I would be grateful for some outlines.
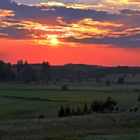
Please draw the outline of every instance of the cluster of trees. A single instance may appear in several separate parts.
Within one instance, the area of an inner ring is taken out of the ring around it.
[[[36,81],[44,83],[48,83],[48,82],[51,78],[51,71],[50,64],[48,62],[44,62],[40,65],[39,69],[32,68],[34,67],[26,61],[24,62],[21,60],[19,60],[16,65],[11,65],[10,63],[6,63],[2,61],[0,61],[0,81],[16,81],[25,83],[29,83],[35,81]]]
[[[16,67],[17,73],[17,79],[24,82],[25,83],[29,83],[33,81],[38,81],[44,83],[46,83],[46,85],[51,78],[51,74],[50,65],[48,62],[43,62],[41,65],[40,69],[38,71],[35,69],[26,61],[25,60],[24,64],[22,60],[19,60],[17,63]]]
[[[59,110],[58,113],[58,117],[63,117],[77,115],[88,115],[95,112],[99,113],[108,112],[108,111],[110,112],[116,110],[114,111],[119,111],[119,108],[115,106],[117,106],[117,101],[114,100],[110,97],[108,97],[105,101],[101,101],[95,100],[92,102],[91,106],[87,107],[89,106],[85,103],[83,108],[77,107],[76,110],[73,106],[73,108],[69,108],[71,107],[68,105],[65,107],[62,105]]]
[[[110,112],[115,110],[118,111],[118,107],[116,107],[117,105],[117,101],[114,100],[110,97],[109,97],[104,101],[102,101],[94,100],[91,106],[92,111],[95,112],[100,112],[109,111]]]
[[[10,81],[14,79],[15,78],[15,74],[12,70],[12,65],[9,63],[7,63],[7,64],[2,61],[0,61],[0,80],[3,81]]]
[[[61,106],[59,111],[58,112],[58,117],[75,116],[73,115],[87,115],[91,113],[91,109],[89,108],[88,107],[86,103],[83,108],[78,107],[76,108],[72,107],[74,108],[70,108],[70,107],[68,104],[65,108],[63,105]]]

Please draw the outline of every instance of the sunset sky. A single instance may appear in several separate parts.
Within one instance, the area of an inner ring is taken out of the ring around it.
[[[44,61],[48,61],[54,65],[60,65],[68,63],[80,63],[87,64],[112,66],[121,65],[140,66],[140,0],[59,0],[55,1],[47,0],[0,0],[0,60],[3,60],[7,62],[16,63],[18,59],[27,60],[31,63],[38,63]]]

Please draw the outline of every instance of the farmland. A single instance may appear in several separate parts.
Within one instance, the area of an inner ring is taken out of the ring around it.
[[[6,139],[23,139],[23,136],[25,139],[44,140],[44,139],[51,140],[88,140],[93,139],[98,140],[107,139],[111,140],[122,139],[130,139],[135,140],[139,139],[140,135],[140,111],[136,112],[129,113],[130,107],[135,105],[140,109],[140,103],[137,99],[140,93],[138,89],[139,85],[124,84],[124,85],[113,84],[109,87],[104,85],[104,83],[80,82],[67,82],[69,89],[68,91],[62,91],[61,87],[65,82],[61,82],[56,85],[52,84],[46,86],[31,84],[26,85],[20,84],[15,84],[1,83],[0,90],[0,128],[1,138]],[[115,112],[112,113],[94,114],[83,116],[73,116],[61,118],[58,118],[58,111],[61,105],[67,106],[67,104],[71,107],[78,107],[83,108],[85,102],[89,107],[94,100],[104,100],[108,97],[111,97],[117,101],[119,107],[122,111],[117,113]],[[37,117],[41,115],[45,116],[41,120]]]

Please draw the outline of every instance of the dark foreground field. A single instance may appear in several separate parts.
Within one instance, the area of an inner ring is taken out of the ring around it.
[[[0,121],[1,131],[1,135],[3,139],[18,140],[23,140],[27,139],[34,140],[46,140],[44,139],[51,140],[88,140],[93,139],[97,140],[108,139],[113,140],[119,138],[123,140],[126,138],[126,139],[137,140],[140,138],[140,117],[137,113],[131,114],[125,114],[121,113],[123,114],[102,114],[87,116],[81,116],[64,118],[58,119],[59,118],[49,119],[42,119],[40,120],[36,119],[18,120]]]
[[[0,138],[6,140],[70,140],[140,140],[140,103],[137,99],[140,93],[137,89],[139,88],[138,84],[136,87],[131,85],[122,85],[124,86],[113,85],[109,87],[105,87],[104,85],[93,85],[89,83],[77,83],[72,85],[72,82],[69,91],[60,91],[59,85],[54,87],[51,85],[48,87],[39,87],[35,85],[17,85],[1,84],[0,93]],[[62,118],[57,118],[58,112],[61,105],[66,105],[68,104],[72,107],[79,107],[83,108],[84,103],[91,104],[93,100],[104,100],[108,97],[111,97],[117,101],[118,105],[121,110],[120,112],[107,113],[99,114],[95,113],[87,116],[73,116]],[[138,112],[129,113],[130,107],[137,105],[139,109]],[[44,114],[45,118],[39,119],[37,117]],[[134,88],[129,88],[132,86]],[[82,85],[86,85],[85,87]]]

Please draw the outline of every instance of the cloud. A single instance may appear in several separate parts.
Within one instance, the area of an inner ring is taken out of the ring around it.
[[[96,6],[98,1],[94,1],[95,5],[76,4],[68,4],[57,2],[42,3],[38,5],[25,5],[16,3],[9,0],[0,0],[0,19],[1,23],[0,28],[0,37],[6,38],[19,39],[23,39],[34,40],[39,43],[44,41],[46,42],[50,35],[56,36],[62,43],[75,43],[98,44],[105,44],[111,46],[125,47],[134,48],[140,48],[140,11],[135,9],[136,10],[128,9],[122,9],[114,13],[99,10]],[[129,1],[119,2],[125,4]],[[111,0],[110,3],[115,3],[115,1]],[[104,2],[109,3],[107,0],[103,0]],[[138,3],[133,1],[132,3]],[[98,10],[94,10],[97,8]]]

